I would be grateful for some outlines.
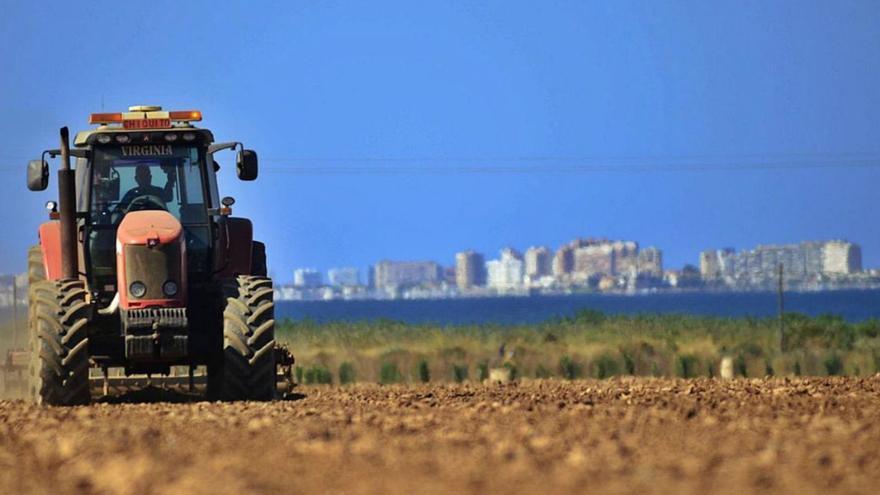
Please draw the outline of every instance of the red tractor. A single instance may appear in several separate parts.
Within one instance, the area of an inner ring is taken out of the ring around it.
[[[201,119],[200,111],[164,111],[158,106],[134,106],[128,112],[91,114],[90,123],[99,127],[78,133],[71,148],[66,127],[61,129],[60,149],[49,150],[28,165],[28,188],[36,192],[47,189],[49,174],[46,156],[61,157],[58,173],[58,203],[47,202],[50,220],[39,226],[39,244],[29,250],[29,396],[37,403],[55,405],[85,404],[91,401],[90,369],[102,369],[106,381],[109,369],[122,368],[126,375],[166,375],[177,366],[189,366],[191,380],[195,367],[205,368],[207,397],[217,400],[270,400],[276,393],[276,361],[292,359],[276,347],[272,280],[267,277],[265,245],[253,239],[251,220],[231,216],[232,197],[219,197],[214,156],[219,150],[237,150],[236,171],[240,180],[251,181],[257,178],[257,154],[237,142],[215,143],[212,132],[192,125]]]

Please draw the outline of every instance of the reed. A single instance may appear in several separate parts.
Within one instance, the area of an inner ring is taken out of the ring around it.
[[[283,320],[277,324],[276,337],[293,348],[299,365],[308,370],[318,366],[328,370],[347,369],[335,382],[364,381],[396,382],[485,380],[489,369],[503,367],[514,369],[519,378],[607,378],[618,375],[695,377],[720,375],[721,358],[731,357],[735,375],[747,377],[809,375],[868,375],[880,372],[880,320],[850,323],[835,315],[812,317],[792,313],[785,316],[786,350],[779,349],[778,319],[724,318],[681,315],[654,315],[614,316],[588,310],[567,318],[555,318],[536,325],[468,325],[462,326],[414,325],[392,320],[325,323]]]

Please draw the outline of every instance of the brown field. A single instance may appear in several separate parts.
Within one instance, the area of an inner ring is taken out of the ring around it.
[[[222,404],[202,402],[129,404],[125,400],[144,398],[136,394],[89,407],[40,409],[20,402],[0,402],[0,493],[122,493],[126,494],[239,493],[555,493],[578,492],[613,493],[661,492],[708,493],[876,493],[880,484],[880,377],[864,378],[779,379],[727,381],[633,378],[598,381],[534,381],[502,385],[442,385],[319,387],[303,388],[289,401]],[[151,399],[187,400],[185,396],[156,392]]]

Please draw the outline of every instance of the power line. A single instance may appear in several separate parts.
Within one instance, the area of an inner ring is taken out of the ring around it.
[[[718,172],[735,172],[783,170],[850,168],[880,168],[880,158],[868,160],[843,160],[736,163],[664,163],[606,164],[562,164],[497,166],[487,165],[452,165],[446,166],[428,165],[362,166],[340,165],[319,166],[315,165],[295,165],[284,167],[275,166],[261,167],[264,172],[276,174],[309,175],[462,175],[471,174],[524,175],[557,174],[623,173]]]
[[[752,171],[851,168],[867,169],[880,167],[880,156],[854,158],[862,154],[829,154],[825,157],[804,154],[802,159],[780,160],[776,157],[756,155],[749,159],[734,157],[712,160],[688,161],[695,157],[668,158],[618,157],[601,159],[549,157],[495,157],[485,161],[509,164],[489,165],[479,164],[480,159],[472,158],[426,157],[423,163],[414,158],[390,157],[387,162],[391,165],[378,165],[386,159],[377,157],[361,157],[348,162],[337,162],[334,158],[290,160],[299,164],[262,166],[261,171],[274,174],[311,175],[470,175],[476,174],[515,175],[618,173],[745,172]],[[25,167],[1,166],[0,173],[24,173]],[[262,160],[272,162],[273,158]]]
[[[344,157],[322,156],[288,156],[284,157],[272,156],[259,158],[265,162],[308,162],[329,163],[333,162],[354,163],[363,163],[382,162],[386,163],[409,162],[419,163],[430,162],[515,162],[519,163],[534,162],[585,162],[654,161],[727,161],[731,162],[756,159],[771,160],[796,160],[853,159],[880,159],[880,152],[816,152],[808,153],[750,153],[731,155],[701,154],[666,155],[506,155],[460,156],[451,155],[441,156],[354,156]]]
[[[259,159],[263,162],[304,162],[327,163],[395,163],[408,162],[417,163],[434,162],[457,163],[490,163],[513,162],[517,163],[572,162],[686,162],[738,162],[759,159],[763,161],[786,160],[823,160],[880,159],[880,151],[873,152],[811,152],[769,153],[747,153],[732,155],[701,154],[663,155],[489,155],[399,156],[300,156],[264,156]],[[0,154],[0,160],[33,160],[37,155],[32,156]],[[13,167],[0,167],[1,170]]]

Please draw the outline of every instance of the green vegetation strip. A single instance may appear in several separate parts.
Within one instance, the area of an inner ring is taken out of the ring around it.
[[[880,372],[880,321],[872,320],[853,324],[831,315],[812,318],[798,314],[786,314],[784,350],[781,346],[777,319],[723,318],[672,315],[609,316],[589,310],[570,318],[556,318],[537,325],[508,326],[494,325],[464,326],[414,325],[388,320],[349,323],[279,322],[276,337],[291,346],[298,360],[297,377],[302,383],[352,383],[358,381],[386,383],[455,382],[487,379],[490,369],[505,367],[517,378],[600,379],[623,375],[697,377],[718,375],[722,358],[730,358],[737,377],[789,376],[868,375]]]

